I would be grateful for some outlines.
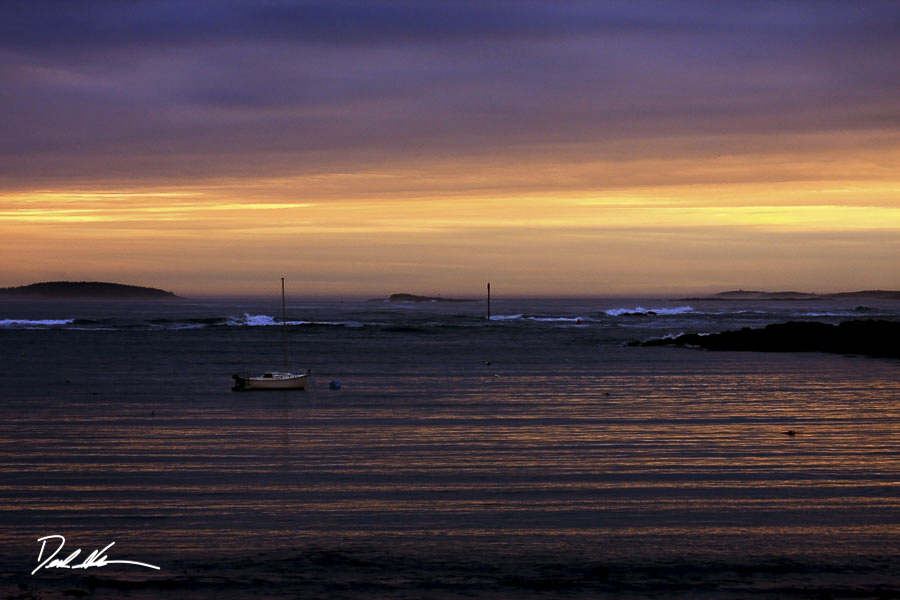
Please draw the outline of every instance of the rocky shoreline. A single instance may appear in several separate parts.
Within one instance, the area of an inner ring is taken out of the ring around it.
[[[819,322],[789,322],[769,325],[761,329],[745,328],[740,330],[709,334],[688,333],[673,337],[631,342],[629,346],[665,346],[692,347],[721,351],[800,352],[823,352],[893,358],[900,358],[900,322],[881,320],[848,320],[835,325]]]

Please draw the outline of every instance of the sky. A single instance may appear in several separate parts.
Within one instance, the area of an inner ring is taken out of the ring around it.
[[[749,289],[827,292],[900,287],[900,2],[804,0],[751,1],[367,0],[131,0],[3,0],[0,17],[0,287],[59,280],[108,281],[158,287],[183,295],[277,293],[283,276],[292,295],[383,296],[394,292],[470,296],[491,282],[494,295],[667,295]]]

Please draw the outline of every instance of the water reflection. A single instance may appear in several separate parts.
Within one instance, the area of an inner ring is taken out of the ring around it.
[[[0,513],[9,525],[1,530],[4,543],[21,546],[24,539],[60,530],[88,532],[111,530],[154,547],[202,548],[212,540],[266,539],[269,546],[336,536],[397,535],[426,538],[438,530],[449,536],[611,536],[679,540],[721,536],[759,550],[775,536],[801,536],[815,541],[842,534],[847,545],[896,534],[900,472],[898,382],[893,369],[831,358],[765,358],[748,373],[744,364],[724,358],[701,371],[687,371],[674,362],[670,372],[633,363],[618,374],[600,366],[572,368],[566,377],[499,366],[496,373],[467,379],[412,371],[331,394],[320,389],[296,398],[281,393],[259,397],[228,394],[133,401],[66,395],[11,412],[0,427]]]

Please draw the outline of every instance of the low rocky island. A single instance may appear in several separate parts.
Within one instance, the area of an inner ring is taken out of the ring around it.
[[[0,288],[0,299],[42,299],[65,300],[97,299],[110,300],[174,300],[181,299],[172,292],[155,288],[104,282],[83,282],[57,281],[55,282],[45,282],[10,288]]]
[[[474,300],[468,299],[460,299],[446,298],[438,296],[424,296],[405,293],[396,293],[390,295],[387,299],[379,298],[369,300],[369,302],[446,302],[471,302]]]
[[[776,300],[788,301],[799,300],[830,300],[853,299],[879,299],[896,300],[900,299],[900,291],[882,290],[867,290],[826,294],[820,294],[804,292],[790,291],[772,292],[740,289],[718,293],[712,296],[683,298],[679,300],[690,301],[741,301]]]
[[[745,328],[740,330],[709,334],[688,333],[672,338],[663,338],[640,342],[636,341],[628,344],[634,346],[667,346],[692,347],[715,350],[777,352],[822,352],[861,355],[877,357],[900,358],[900,322],[881,320],[848,320],[835,325],[818,322],[789,322],[769,325],[761,329]]]

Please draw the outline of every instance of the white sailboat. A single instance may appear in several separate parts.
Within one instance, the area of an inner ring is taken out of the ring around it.
[[[271,390],[304,390],[311,374],[309,369],[304,373],[300,374],[288,372],[286,329],[286,317],[284,280],[282,276],[282,329],[284,364],[284,372],[267,372],[261,375],[234,374],[235,385],[232,389],[236,391]]]

